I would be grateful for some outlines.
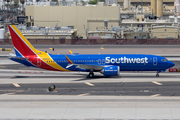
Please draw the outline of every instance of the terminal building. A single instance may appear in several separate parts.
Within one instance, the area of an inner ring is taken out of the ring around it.
[[[74,28],[78,29],[78,34],[84,36],[85,38],[87,30],[92,31],[97,29],[100,30],[104,29],[104,21],[106,18],[109,22],[109,26],[119,26],[120,18],[120,11],[119,6],[26,6],[26,15],[28,18],[28,22],[33,22],[35,26],[44,27],[55,27],[58,23],[58,26],[67,26],[71,25],[75,27]]]
[[[180,5],[179,7],[180,2],[177,0],[143,0],[143,4],[141,4],[141,0],[99,0],[98,5],[83,5],[79,3],[75,5],[73,4],[69,4],[69,0],[66,5],[62,4],[56,5],[54,6],[50,4],[45,6],[26,6],[27,24],[42,27],[47,27],[49,28],[67,26],[73,26],[76,30],[76,35],[80,35],[84,38],[119,39],[119,38],[126,39],[136,39],[159,38],[179,38],[180,10]],[[108,24],[107,29],[104,25],[104,20],[108,20]],[[170,31],[171,30],[175,32],[173,35]],[[160,32],[162,30],[161,34],[156,34]],[[69,38],[74,39],[74,36]],[[112,29],[117,28],[115,31]],[[119,5],[115,3],[121,3]]]

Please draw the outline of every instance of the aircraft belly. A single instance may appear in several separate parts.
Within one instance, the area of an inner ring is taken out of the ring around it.
[[[120,71],[156,71],[160,69],[157,67],[155,67],[151,65],[145,64],[147,65],[142,64],[144,65],[136,64],[137,65],[130,64],[132,65],[120,65]]]

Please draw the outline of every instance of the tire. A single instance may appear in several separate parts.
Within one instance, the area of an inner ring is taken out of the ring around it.
[[[89,78],[93,78],[94,77],[94,73],[92,72],[90,73],[89,74]]]
[[[156,77],[159,77],[159,74],[156,74]]]

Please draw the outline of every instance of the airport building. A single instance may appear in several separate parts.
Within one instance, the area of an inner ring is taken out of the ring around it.
[[[35,26],[44,27],[55,27],[58,23],[58,26],[74,26],[74,28],[78,29],[78,34],[83,36],[85,37],[88,29],[90,31],[99,30],[103,30],[104,28],[104,20],[107,19],[108,21],[109,27],[115,26],[119,26],[120,18],[120,11],[119,6],[26,6],[26,15],[28,18],[28,22],[33,22]]]
[[[66,26],[67,27],[72,27],[76,31],[71,35],[63,38],[69,38],[74,39],[77,35],[81,35],[84,38],[109,39],[136,39],[159,38],[179,38],[179,26],[180,20],[179,13],[180,5],[179,7],[180,2],[177,0],[143,0],[143,4],[141,4],[142,0],[99,0],[97,5],[83,5],[80,1],[76,1],[70,0],[64,1],[60,0],[58,5],[47,4],[46,6],[26,6],[27,24],[37,26],[41,28],[42,27],[50,28]],[[108,25],[106,28],[103,21],[108,19]],[[118,5],[115,3],[121,3],[122,1],[123,5]],[[161,34],[157,34],[157,32],[162,30]],[[170,29],[176,33],[172,34]],[[52,36],[48,37],[52,39]],[[168,27],[163,28],[167,25]],[[56,38],[60,38],[59,36]]]
[[[67,27],[53,27],[55,28],[43,27],[33,26],[27,27],[20,25],[15,26],[17,27],[24,36],[28,39],[73,39],[77,38],[77,32],[78,30],[73,28]],[[7,39],[11,39],[10,33],[9,31],[6,35],[6,37]]]
[[[153,38],[165,38],[172,39],[173,38],[178,39],[179,37],[179,26],[168,26],[164,25],[166,26],[154,26],[152,27],[151,36]]]

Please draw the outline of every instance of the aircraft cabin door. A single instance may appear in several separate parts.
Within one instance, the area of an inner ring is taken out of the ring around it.
[[[153,65],[156,66],[157,64],[157,57],[154,57],[153,60]]]
[[[37,58],[37,66],[41,66],[41,59],[39,58]]]

